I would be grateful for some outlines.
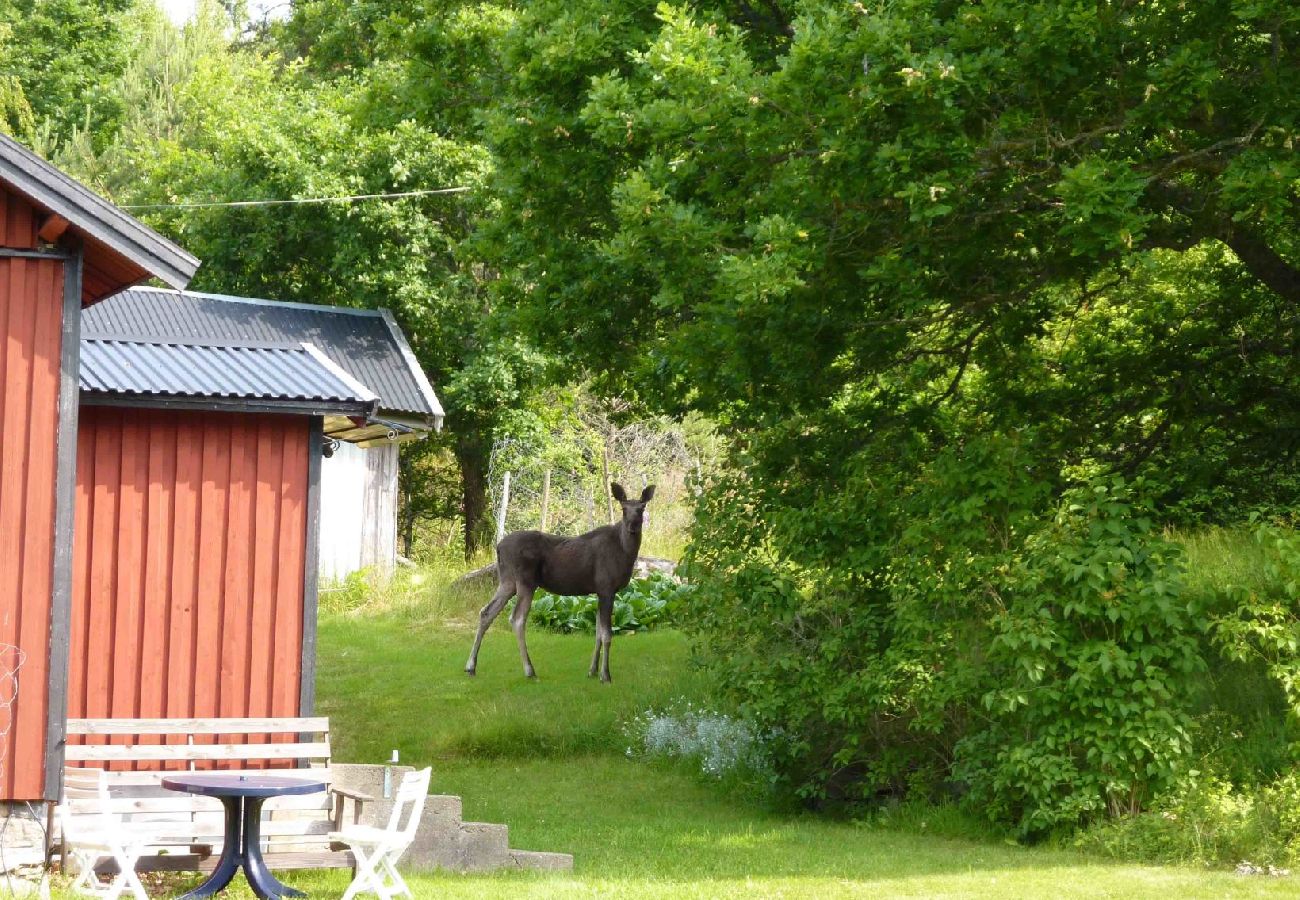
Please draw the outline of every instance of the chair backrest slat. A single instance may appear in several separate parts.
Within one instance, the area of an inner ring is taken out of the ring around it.
[[[394,795],[394,804],[386,830],[392,835],[401,837],[400,843],[404,846],[412,840],[419,825],[426,799],[431,778],[431,767],[426,769],[405,773]]]

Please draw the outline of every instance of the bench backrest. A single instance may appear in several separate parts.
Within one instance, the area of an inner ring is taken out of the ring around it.
[[[68,719],[65,761],[67,765],[105,768],[114,773],[125,771],[169,771],[203,769],[258,770],[269,768],[327,768],[330,760],[329,721],[327,717],[284,717],[276,718],[138,719],[110,718]]]
[[[112,790],[108,808],[127,822],[141,823],[163,838],[158,845],[189,844],[220,845],[224,832],[223,808],[217,799],[162,789],[161,781],[169,772],[212,769],[233,773],[286,769],[310,769],[312,777],[331,784],[329,722],[327,717],[285,718],[140,719],[69,719],[64,759],[70,773],[79,768],[104,769]],[[270,850],[296,850],[325,847],[325,836],[331,829],[332,808],[329,794],[323,793],[269,799],[262,831]],[[64,812],[73,817],[98,815],[103,808],[98,800],[67,793]]]

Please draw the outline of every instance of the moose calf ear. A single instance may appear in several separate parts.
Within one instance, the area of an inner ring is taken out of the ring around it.
[[[655,491],[655,485],[650,485],[645,488],[641,496],[641,502],[648,502],[653,498]]]
[[[611,483],[611,493],[613,497],[621,502],[627,500],[627,496],[623,487],[617,483]]]

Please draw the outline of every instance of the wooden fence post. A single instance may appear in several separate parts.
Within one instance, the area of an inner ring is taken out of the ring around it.
[[[510,495],[511,473],[508,469],[504,474],[502,486],[502,494],[497,516],[496,541],[498,543],[502,540],[505,535],[505,530],[506,518]]]
[[[549,505],[551,484],[551,469],[547,468],[544,473],[543,490],[541,504],[541,508],[539,530],[546,531],[548,524]]]
[[[615,524],[614,503],[611,492],[611,481],[609,469],[608,454],[608,444],[607,441],[602,449],[602,471],[604,492],[607,509],[608,524]]]

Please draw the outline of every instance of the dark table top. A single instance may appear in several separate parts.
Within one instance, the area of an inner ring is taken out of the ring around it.
[[[163,778],[162,785],[166,789],[193,793],[216,797],[244,797],[265,798],[284,795],[317,793],[326,789],[325,782],[305,778],[258,774],[238,775],[211,772],[207,773],[181,773]]]

